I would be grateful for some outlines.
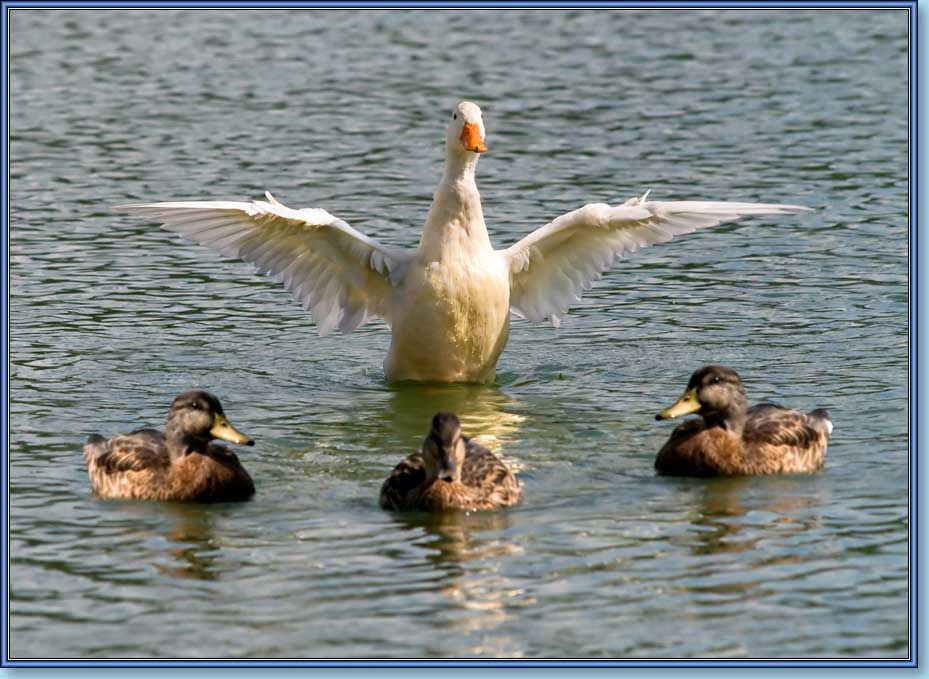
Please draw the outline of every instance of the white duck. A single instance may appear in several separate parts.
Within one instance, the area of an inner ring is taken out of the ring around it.
[[[348,334],[374,316],[383,318],[393,333],[384,368],[386,379],[455,382],[486,382],[494,380],[497,360],[508,339],[509,311],[536,323],[548,318],[556,328],[572,303],[624,253],[742,216],[798,212],[808,208],[790,205],[717,202],[648,202],[648,193],[618,206],[590,204],[559,217],[504,250],[493,250],[485,224],[474,174],[480,154],[487,150],[481,109],[470,101],[457,104],[447,131],[445,168],[416,250],[385,247],[324,210],[287,208],[266,192],[267,202],[170,202],[126,205],[115,208],[154,220],[186,238],[254,264],[260,273],[274,274],[315,318],[320,336],[337,329]]]

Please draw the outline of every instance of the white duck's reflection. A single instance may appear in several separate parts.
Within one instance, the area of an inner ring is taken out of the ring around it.
[[[435,413],[441,411],[453,412],[457,415],[464,433],[493,452],[500,454],[505,442],[515,439],[526,417],[513,411],[520,404],[494,385],[470,385],[408,382],[393,385],[383,415],[385,425],[396,440],[420,440],[428,428],[428,424]]]

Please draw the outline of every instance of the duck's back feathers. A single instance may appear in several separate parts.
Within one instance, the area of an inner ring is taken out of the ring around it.
[[[466,460],[462,470],[461,481],[464,486],[470,489],[474,489],[474,496],[482,498],[483,502],[488,508],[514,505],[520,498],[520,489],[516,478],[512,473],[498,457],[486,448],[468,439]]]
[[[408,456],[396,466],[381,488],[380,502],[381,508],[393,510],[416,509],[428,511],[459,510],[484,510],[514,505],[520,500],[520,488],[516,478],[496,455],[469,439],[466,443],[467,452],[461,470],[460,481],[448,482],[435,479],[428,479],[422,455],[418,453]]]
[[[418,453],[414,453],[403,460],[392,470],[390,475],[382,484],[379,501],[381,508],[389,510],[399,510],[414,507],[418,489],[422,486],[426,479],[426,474],[423,457]]]
[[[809,414],[801,411],[788,409],[772,404],[760,404],[749,409],[742,437],[748,450],[755,452],[752,456],[764,471],[753,473],[809,473],[822,468],[831,425],[826,411],[821,409]]]
[[[168,473],[170,469],[170,457],[164,445],[164,436],[154,430],[139,430],[130,434],[118,435],[108,440],[96,435],[90,437],[84,448],[84,455],[93,491],[99,496],[107,498],[147,499],[168,499],[153,496],[168,487]]]
[[[107,440],[97,435],[90,436],[83,450],[93,491],[103,498],[212,502],[245,500],[254,495],[254,483],[234,453],[224,446],[209,444],[203,452],[192,453],[172,462],[161,432],[151,429],[142,429]]]
[[[147,469],[167,469],[170,465],[170,457],[164,443],[164,435],[155,429],[141,429],[124,435],[118,435],[109,441],[98,435],[91,436],[85,446],[85,460],[96,467],[101,473],[111,474],[126,471],[141,471]]]
[[[656,457],[655,468],[659,473],[680,476],[758,475],[784,473],[809,473],[819,470],[823,465],[828,439],[832,426],[825,410],[820,409],[809,414],[771,404],[761,404],[748,409],[742,436],[720,427],[709,425],[702,419],[689,420],[677,427]]]
[[[774,404],[767,403],[757,405],[748,409],[743,437],[748,441],[775,446],[810,446],[819,436],[819,431],[813,428],[808,415],[802,411],[788,409]]]

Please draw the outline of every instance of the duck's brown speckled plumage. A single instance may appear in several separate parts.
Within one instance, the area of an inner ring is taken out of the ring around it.
[[[825,410],[820,409],[807,413],[765,403],[747,409],[744,389],[738,375],[732,370],[723,366],[706,366],[693,374],[684,395],[679,402],[659,415],[658,419],[677,416],[668,413],[689,399],[696,399],[691,407],[702,418],[687,421],[676,428],[656,457],[655,467],[658,473],[681,476],[712,476],[811,473],[822,468],[832,425]]]
[[[426,511],[462,510],[487,510],[514,505],[520,500],[520,488],[516,478],[499,458],[490,451],[461,435],[455,415],[440,413],[433,419],[433,427],[423,446],[423,451],[410,455],[398,464],[383,484],[380,493],[380,506],[389,510],[416,509]],[[455,433],[460,437],[461,446],[454,477],[443,478],[430,456],[442,447],[453,449]],[[443,417],[455,419],[449,426],[451,434],[442,436]]]
[[[210,430],[216,414],[224,419],[221,406],[216,398],[205,392],[187,392],[176,397],[168,416],[166,434],[154,429],[140,429],[127,434],[118,435],[108,440],[98,435],[92,435],[83,448],[93,492],[104,498],[214,502],[246,500],[255,493],[253,481],[234,453],[227,448],[210,442],[214,435]],[[243,443],[251,443],[247,438],[239,434]]]

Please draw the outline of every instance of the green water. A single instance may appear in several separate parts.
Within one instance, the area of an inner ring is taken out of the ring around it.
[[[11,238],[10,653],[13,658],[192,657],[509,657],[672,658],[905,657],[908,643],[907,156],[907,17],[903,11],[340,12],[14,11],[11,16]],[[488,146],[477,173],[491,236],[498,248],[584,202],[625,200],[650,188],[653,198],[788,202],[815,207],[814,214],[753,219],[682,237],[619,261],[558,329],[514,320],[495,386],[388,386],[380,372],[389,332],[377,321],[348,336],[317,337],[312,321],[278,284],[158,228],[110,211],[110,205],[141,200],[259,198],[267,188],[288,205],[322,207],[389,245],[414,246],[440,174],[445,120],[454,103],[467,97],[484,107]],[[655,477],[651,462],[673,426],[652,419],[679,396],[691,371],[708,361],[729,364],[742,374],[751,400],[829,409],[836,426],[823,473],[807,477],[692,480]],[[174,394],[195,386],[215,391],[233,423],[258,441],[240,454],[259,487],[254,502],[209,507],[97,500],[91,495],[80,455],[85,436],[160,424]],[[451,408],[519,473],[525,501],[508,512],[434,519],[385,513],[377,507],[378,486],[399,459],[420,444],[433,411]]]

